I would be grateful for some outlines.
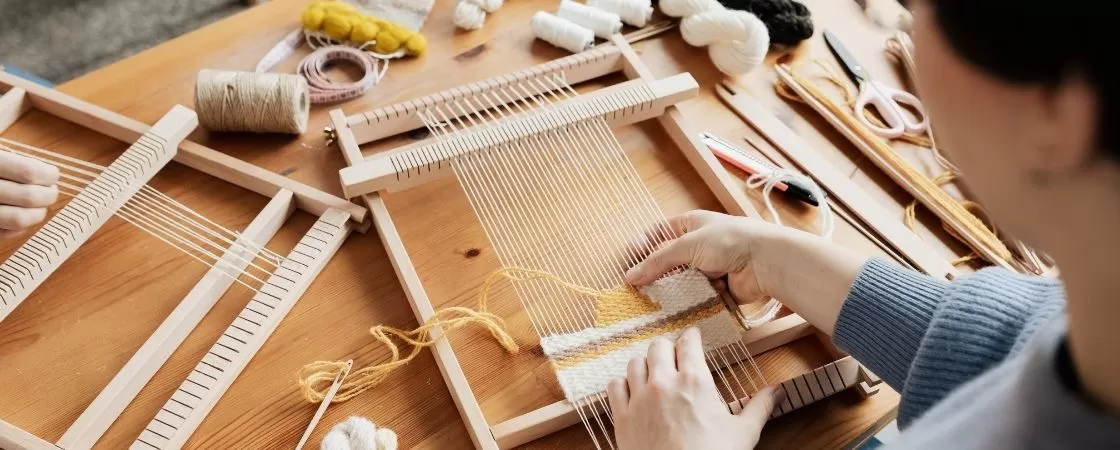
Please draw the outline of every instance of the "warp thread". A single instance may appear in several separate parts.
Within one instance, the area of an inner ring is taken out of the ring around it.
[[[766,25],[755,15],[746,11],[728,10],[716,0],[661,0],[660,5],[661,11],[668,16],[681,18],[680,27],[683,39],[692,46],[706,47],[714,64],[721,72],[732,76],[745,74],[762,64],[769,48],[770,38]]]
[[[591,48],[594,44],[595,33],[590,29],[543,11],[539,11],[532,17],[531,27],[536,38],[543,40],[553,45],[567,50],[573,53],[578,53]]]
[[[210,131],[245,131],[261,133],[270,132],[301,134],[306,130],[309,116],[309,88],[306,80],[298,75],[225,71],[202,69],[197,76],[194,102],[200,124]]]
[[[389,348],[391,355],[389,361],[350,372],[335,394],[332,403],[345,402],[380,384],[396,369],[415,359],[422,349],[432,346],[438,341],[431,336],[431,330],[440,329],[445,335],[451,331],[472,325],[484,327],[509,354],[517,354],[521,348],[508,332],[503,318],[487,311],[490,293],[497,282],[505,278],[513,282],[545,280],[576,293],[593,297],[596,306],[598,326],[622,320],[622,314],[647,311],[649,300],[633,286],[623,285],[607,290],[600,290],[570,282],[548,272],[516,267],[506,267],[493,272],[485,281],[480,291],[477,310],[464,307],[449,307],[438,310],[420,326],[413,330],[407,331],[383,325],[378,325],[370,329],[371,336]],[[304,366],[297,375],[298,383],[302,394],[310,403],[321,403],[340,372],[348,367],[347,361],[315,361]],[[412,346],[412,350],[404,357],[393,338]]]
[[[809,38],[813,35],[814,29],[810,11],[804,4],[791,0],[719,0],[721,4],[730,9],[746,11],[753,13],[767,26],[771,44],[784,45],[794,45]]]
[[[498,10],[503,4],[503,0],[460,0],[456,7],[453,16],[453,23],[459,28],[467,30],[476,30],[481,28],[484,24],[488,13],[492,13]]]
[[[605,11],[612,12],[619,15],[622,21],[629,25],[641,28],[647,25],[652,16],[653,10],[650,0],[587,0],[587,6]]]
[[[310,102],[316,104],[339,102],[358,97],[372,89],[384,76],[388,69],[388,59],[382,59],[374,54],[347,46],[332,45],[318,48],[301,60],[297,70],[306,80],[309,88]],[[336,62],[349,62],[361,69],[363,74],[362,78],[355,82],[341,83],[329,79],[323,71],[328,65]]]
[[[321,450],[398,450],[398,436],[390,429],[376,426],[373,422],[363,417],[353,416],[335,425],[324,437],[320,447]]]
[[[570,0],[562,0],[557,11],[557,16],[593,31],[596,37],[607,39],[612,35],[620,32],[622,28],[622,21],[618,14],[589,6]]]

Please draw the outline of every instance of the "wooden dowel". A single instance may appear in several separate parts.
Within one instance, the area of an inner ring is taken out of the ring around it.
[[[866,127],[858,123],[848,111],[829,99],[819,90],[784,66],[778,66],[777,71],[779,78],[848,139],[882,170],[954,230],[966,244],[990,262],[1012,270],[1010,251],[983,222],[928,178],[911,167],[888,144]]]

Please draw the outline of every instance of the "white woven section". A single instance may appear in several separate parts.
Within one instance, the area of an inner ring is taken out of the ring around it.
[[[661,307],[660,311],[600,328],[589,328],[577,332],[542,337],[541,344],[544,353],[551,358],[561,353],[608,340],[623,333],[638,329],[658,321],[670,318],[682,312],[716,298],[717,294],[703,275],[694,271],[687,271],[660,280],[642,289],[642,292]],[[585,396],[603,392],[611,379],[625,376],[627,363],[632,358],[645,355],[654,336],[604,354],[600,357],[557,371],[557,377],[567,399],[571,401],[579,400]],[[702,320],[695,324],[701,331],[705,351],[730,345],[741,339],[738,326],[729,312],[723,311],[716,315]],[[679,336],[680,331],[660,335],[674,340]]]

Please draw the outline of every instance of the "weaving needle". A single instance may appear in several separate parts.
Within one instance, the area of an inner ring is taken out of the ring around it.
[[[294,450],[301,450],[307,442],[318,423],[321,419],[347,375],[352,367],[353,361],[348,359],[345,366],[338,374],[324,397],[301,438]]]

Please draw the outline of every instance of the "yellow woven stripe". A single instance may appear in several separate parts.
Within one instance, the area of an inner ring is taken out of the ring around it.
[[[591,344],[569,351],[557,356],[552,362],[554,369],[559,370],[568,369],[584,362],[598,358],[609,353],[641,341],[649,340],[661,335],[682,330],[703,320],[714,316],[726,310],[725,305],[717,299],[703,307],[669,318],[612,338],[604,342]]]

